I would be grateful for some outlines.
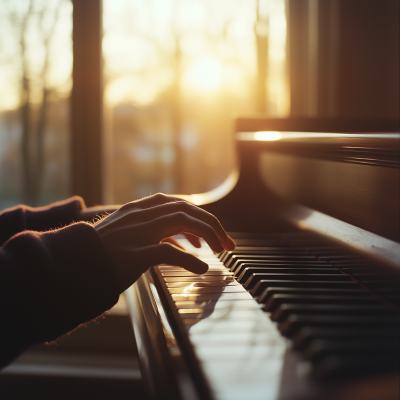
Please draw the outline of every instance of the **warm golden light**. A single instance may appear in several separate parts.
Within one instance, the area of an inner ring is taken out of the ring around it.
[[[187,72],[185,79],[185,84],[190,87],[197,90],[206,92],[210,92],[215,91],[219,89],[222,83],[223,75],[223,66],[220,61],[216,58],[208,57],[193,63]]]
[[[278,140],[282,138],[282,134],[280,132],[274,131],[259,131],[254,134],[254,138],[255,140],[264,141],[273,141]]]

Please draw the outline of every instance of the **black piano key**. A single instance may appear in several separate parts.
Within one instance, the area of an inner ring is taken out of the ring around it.
[[[288,254],[311,255],[304,250],[290,247],[280,246],[271,247],[261,246],[256,247],[242,246],[236,246],[235,249],[227,252],[230,256],[244,254],[244,255],[249,254],[276,254],[274,253],[283,254]]]
[[[302,349],[311,341],[317,339],[331,339],[347,341],[348,340],[363,340],[386,341],[384,340],[393,341],[398,341],[399,333],[398,329],[390,329],[386,330],[376,327],[369,329],[354,327],[350,328],[346,327],[339,328],[333,327],[325,328],[327,327],[304,327],[292,338],[292,347],[298,350]]]
[[[364,377],[372,374],[374,375],[391,372],[398,371],[399,367],[398,357],[388,358],[386,356],[370,358],[368,355],[359,355],[359,357],[342,355],[332,355],[323,358],[320,360],[314,363],[311,372],[311,377],[317,380],[326,381],[349,379],[357,377]]]
[[[250,292],[254,297],[258,296],[266,289],[270,287],[281,287],[304,288],[319,288],[342,289],[351,289],[360,288],[360,286],[357,282],[351,281],[310,281],[288,280],[260,280],[254,287]]]
[[[390,279],[388,280],[395,279],[398,283],[400,277],[395,274],[391,274],[384,271],[375,270],[373,271],[367,270],[369,271],[357,271],[353,273],[354,276],[360,279],[369,280],[374,280],[376,279],[381,280]]]
[[[330,315],[345,316],[350,315],[359,316],[363,315],[367,316],[384,315],[397,315],[396,311],[392,308],[382,305],[354,305],[332,304],[281,304],[271,315],[272,321],[280,322],[286,319],[290,314],[303,315]]]
[[[315,261],[300,262],[286,261],[277,261],[267,262],[262,260],[254,261],[244,261],[240,259],[235,262],[235,263],[230,269],[231,272],[234,272],[234,275],[239,276],[245,267],[283,267],[288,266],[286,267],[307,268],[332,268],[336,271],[341,272],[337,268],[333,267],[328,264]]]
[[[227,259],[224,263],[227,268],[231,268],[235,262],[242,259],[242,262],[249,261],[267,261],[272,262],[277,261],[296,262],[300,262],[319,261],[315,257],[311,256],[303,255],[293,256],[287,255],[263,255],[240,254],[236,255],[232,255],[229,259]]]
[[[342,254],[336,255],[321,255],[315,254],[322,260],[324,260],[330,262],[344,261],[348,262],[355,261],[357,262],[362,261],[357,258],[357,257],[352,255],[346,254],[340,255]]]
[[[359,267],[345,267],[339,266],[336,268],[339,268],[344,272],[348,273],[352,275],[357,273],[361,273],[373,271],[373,269],[364,267],[363,266]]]
[[[369,288],[375,290],[375,289],[379,290],[390,289],[399,290],[399,282],[395,280],[362,280],[363,285],[364,285]]]
[[[335,316],[317,315],[291,314],[282,322],[278,326],[278,327],[282,334],[288,337],[291,337],[298,332],[301,328],[310,326],[313,327],[352,328],[356,327],[358,328],[362,327],[366,329],[372,329],[378,326],[382,329],[396,329],[399,322],[398,316]]]
[[[349,281],[351,280],[349,276],[340,273],[338,274],[316,274],[278,273],[253,273],[247,280],[243,285],[247,290],[251,290],[259,281],[264,280],[283,280],[310,281]]]
[[[376,305],[383,304],[381,300],[377,298],[370,296],[361,297],[337,295],[335,296],[319,295],[315,295],[283,294],[275,294],[271,296],[262,309],[265,311],[273,312],[282,304],[294,303],[299,304],[346,304],[357,305],[355,304],[364,305]]]
[[[248,247],[244,248],[240,247],[236,247],[235,250],[227,252],[220,258],[223,263],[227,262],[234,256],[245,256],[249,255],[254,256],[311,256],[303,251],[300,251],[296,249],[286,248],[256,248],[252,249]]]
[[[232,238],[234,239],[237,246],[239,247],[243,246],[244,247],[275,247],[290,248],[290,246],[286,243],[279,240],[257,239],[250,239]]]
[[[398,308],[400,308],[400,298],[399,294],[382,294],[382,296],[385,300],[394,305]]]
[[[243,284],[255,273],[284,273],[307,274],[342,274],[337,269],[333,268],[309,268],[295,267],[290,268],[286,266],[279,267],[275,266],[271,267],[245,267],[237,278],[237,281]]]
[[[276,294],[309,295],[321,295],[344,296],[350,296],[355,297],[370,298],[371,294],[359,286],[355,289],[344,289],[314,288],[310,288],[278,287],[270,287],[264,290],[257,300],[260,303],[266,303],[272,296]]]
[[[239,277],[246,268],[258,268],[256,269],[274,268],[278,269],[285,268],[290,268],[294,269],[307,268],[315,269],[318,268],[324,271],[328,270],[341,273],[337,268],[324,264],[315,264],[307,265],[295,263],[267,263],[269,264],[263,263],[240,263],[236,268],[234,272],[234,276]]]
[[[228,252],[225,250],[224,250],[219,254],[217,255],[218,259],[222,261]]]
[[[389,358],[393,357],[393,353],[397,342],[391,341],[384,341],[362,340],[359,339],[343,341],[322,339],[318,339],[309,343],[302,352],[303,357],[307,360],[312,361],[317,361],[329,355],[343,355],[347,357],[363,355],[367,353],[371,363],[374,358],[378,358],[382,357]]]
[[[238,274],[241,269],[243,269],[243,264],[248,264],[248,266],[275,266],[273,265],[280,266],[289,265],[306,268],[309,267],[313,268],[314,267],[328,268],[331,267],[329,264],[321,263],[317,261],[296,261],[296,262],[284,260],[275,260],[271,261],[267,260],[248,260],[238,259],[235,263],[229,270],[235,274]]]
[[[342,260],[322,260],[321,258],[321,261],[325,261],[330,264],[336,266],[340,268],[344,265],[348,265],[349,263],[349,261],[344,259]],[[360,266],[364,265],[364,262],[362,261],[351,261],[351,262],[353,266],[360,265]]]

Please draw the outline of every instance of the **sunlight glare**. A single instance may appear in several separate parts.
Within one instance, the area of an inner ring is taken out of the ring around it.
[[[210,92],[215,91],[219,89],[222,83],[223,75],[223,67],[221,63],[218,59],[209,57],[211,58],[205,58],[193,63],[189,68],[187,73],[185,77],[185,84],[190,87],[197,90],[206,92]]]
[[[280,132],[274,131],[259,131],[261,132],[256,132],[254,136],[255,140],[264,141],[273,141],[278,140],[282,138],[282,134]]]

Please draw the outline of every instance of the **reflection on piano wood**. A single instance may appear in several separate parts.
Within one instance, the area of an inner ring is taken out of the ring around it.
[[[248,133],[239,135],[238,148],[241,169],[236,186],[218,200],[202,206],[217,215],[230,230],[237,244],[235,251],[214,255],[208,248],[195,249],[185,242],[185,246],[211,266],[205,275],[195,275],[174,266],[158,266],[149,271],[127,292],[136,335],[143,376],[151,397],[157,399],[361,399],[397,399],[399,395],[398,377],[399,297],[399,221],[389,220],[398,214],[398,189],[399,167],[397,148],[399,136],[352,135],[322,136],[281,134],[281,143],[256,142]],[[271,131],[294,131],[293,122],[268,120]],[[308,131],[326,131],[326,121],[306,125]],[[191,199],[204,204],[208,200],[198,195]],[[244,121],[238,120],[236,130],[240,132]],[[377,197],[373,184],[374,180],[380,191]],[[332,179],[325,183],[321,173]],[[303,184],[308,193],[297,190]],[[320,191],[310,183],[317,183]]]

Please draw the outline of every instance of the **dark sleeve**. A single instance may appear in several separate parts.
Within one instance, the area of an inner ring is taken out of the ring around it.
[[[82,198],[77,195],[66,200],[54,203],[44,207],[34,208],[22,205],[10,208],[0,212],[0,246],[7,240],[16,234],[25,230],[42,231],[46,231],[51,229],[58,228],[79,220],[79,214],[81,210],[86,208],[85,204]]]
[[[28,231],[18,234],[5,243],[0,250],[0,301],[2,312],[0,326],[0,370],[29,346],[38,343],[51,341],[75,328],[79,325],[96,317],[112,307],[118,301],[119,293],[116,274],[105,248],[100,237],[91,224],[80,222],[66,227],[48,232],[38,232]]]

